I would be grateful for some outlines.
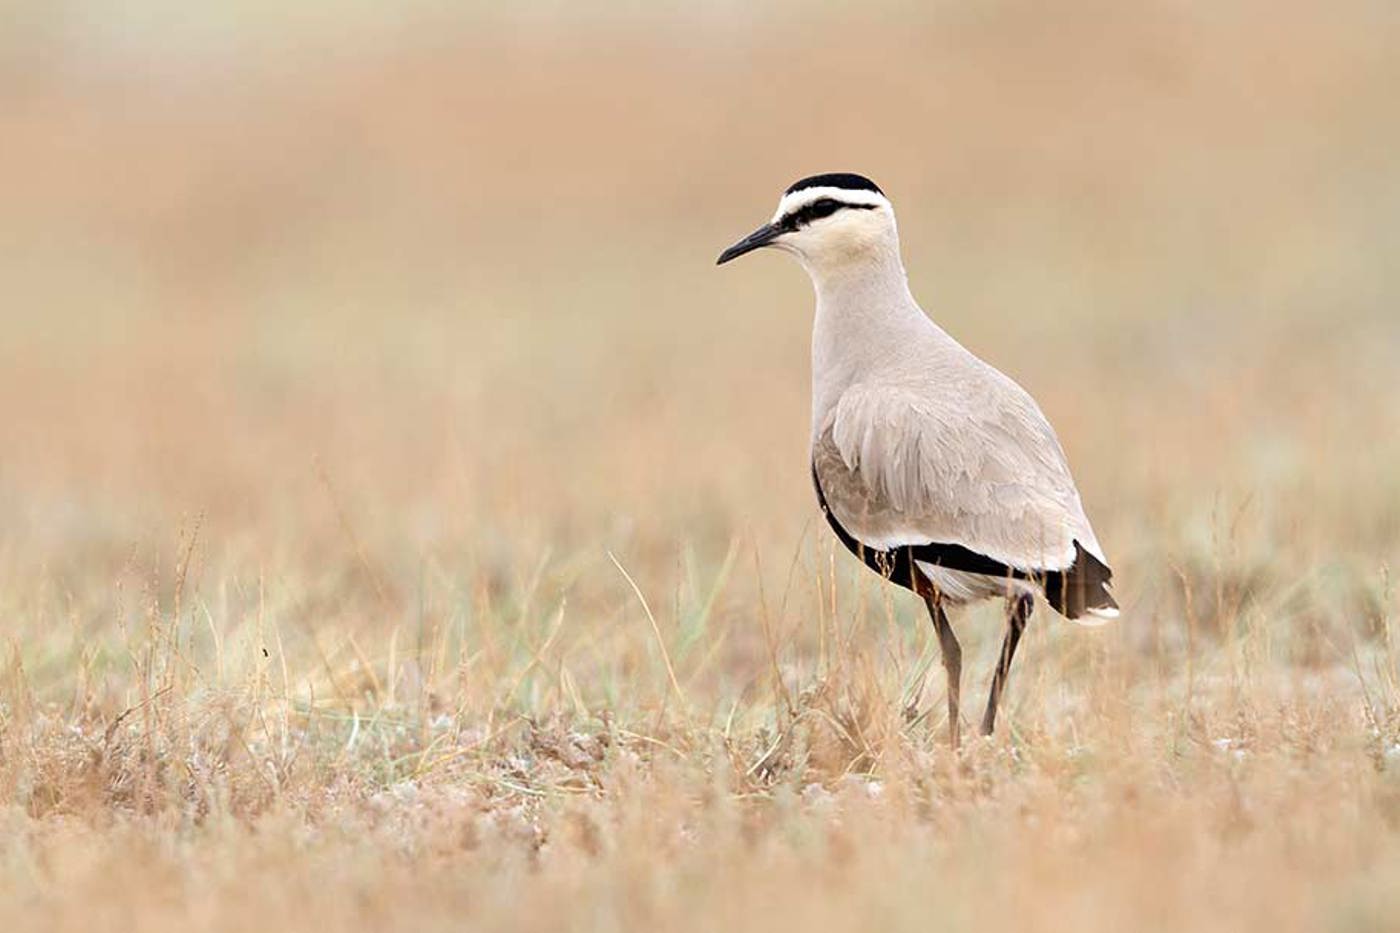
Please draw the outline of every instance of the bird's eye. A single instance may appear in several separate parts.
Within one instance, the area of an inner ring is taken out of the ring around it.
[[[789,230],[795,230],[807,225],[816,220],[827,217],[844,207],[853,206],[833,199],[824,198],[804,206],[789,214],[780,221],[780,225]]]

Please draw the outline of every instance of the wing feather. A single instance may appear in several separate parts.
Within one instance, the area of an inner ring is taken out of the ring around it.
[[[957,544],[1022,570],[1060,570],[1075,561],[1074,541],[1104,560],[1053,429],[1028,394],[1003,376],[942,388],[935,398],[921,386],[857,384],[846,390],[820,427],[814,444],[813,461],[834,513],[864,543],[876,547],[937,543]]]

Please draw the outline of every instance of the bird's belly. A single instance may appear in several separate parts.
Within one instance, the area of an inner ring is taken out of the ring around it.
[[[979,574],[950,569],[921,561],[916,561],[918,568],[929,580],[944,599],[954,603],[964,603],[989,598],[1009,597],[1024,594],[1035,595],[1038,591],[1034,585],[1025,580]]]

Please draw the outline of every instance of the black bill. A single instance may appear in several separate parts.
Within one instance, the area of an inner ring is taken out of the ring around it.
[[[718,258],[717,265],[721,265],[746,253],[768,245],[785,231],[775,224],[766,224],[722,252]]]

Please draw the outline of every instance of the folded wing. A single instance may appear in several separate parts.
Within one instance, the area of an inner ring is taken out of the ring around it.
[[[1081,567],[1095,577],[1087,583],[1093,591],[1061,599],[1068,606],[1077,601],[1084,612],[1112,606],[1106,588],[1109,572],[1053,430],[1028,394],[1008,379],[941,388],[936,397],[919,386],[857,385],[846,390],[820,427],[813,448],[813,471],[833,517],[864,546],[881,550],[926,545],[955,546],[1032,577],[1061,572],[1045,589],[1071,585],[1064,576]]]

